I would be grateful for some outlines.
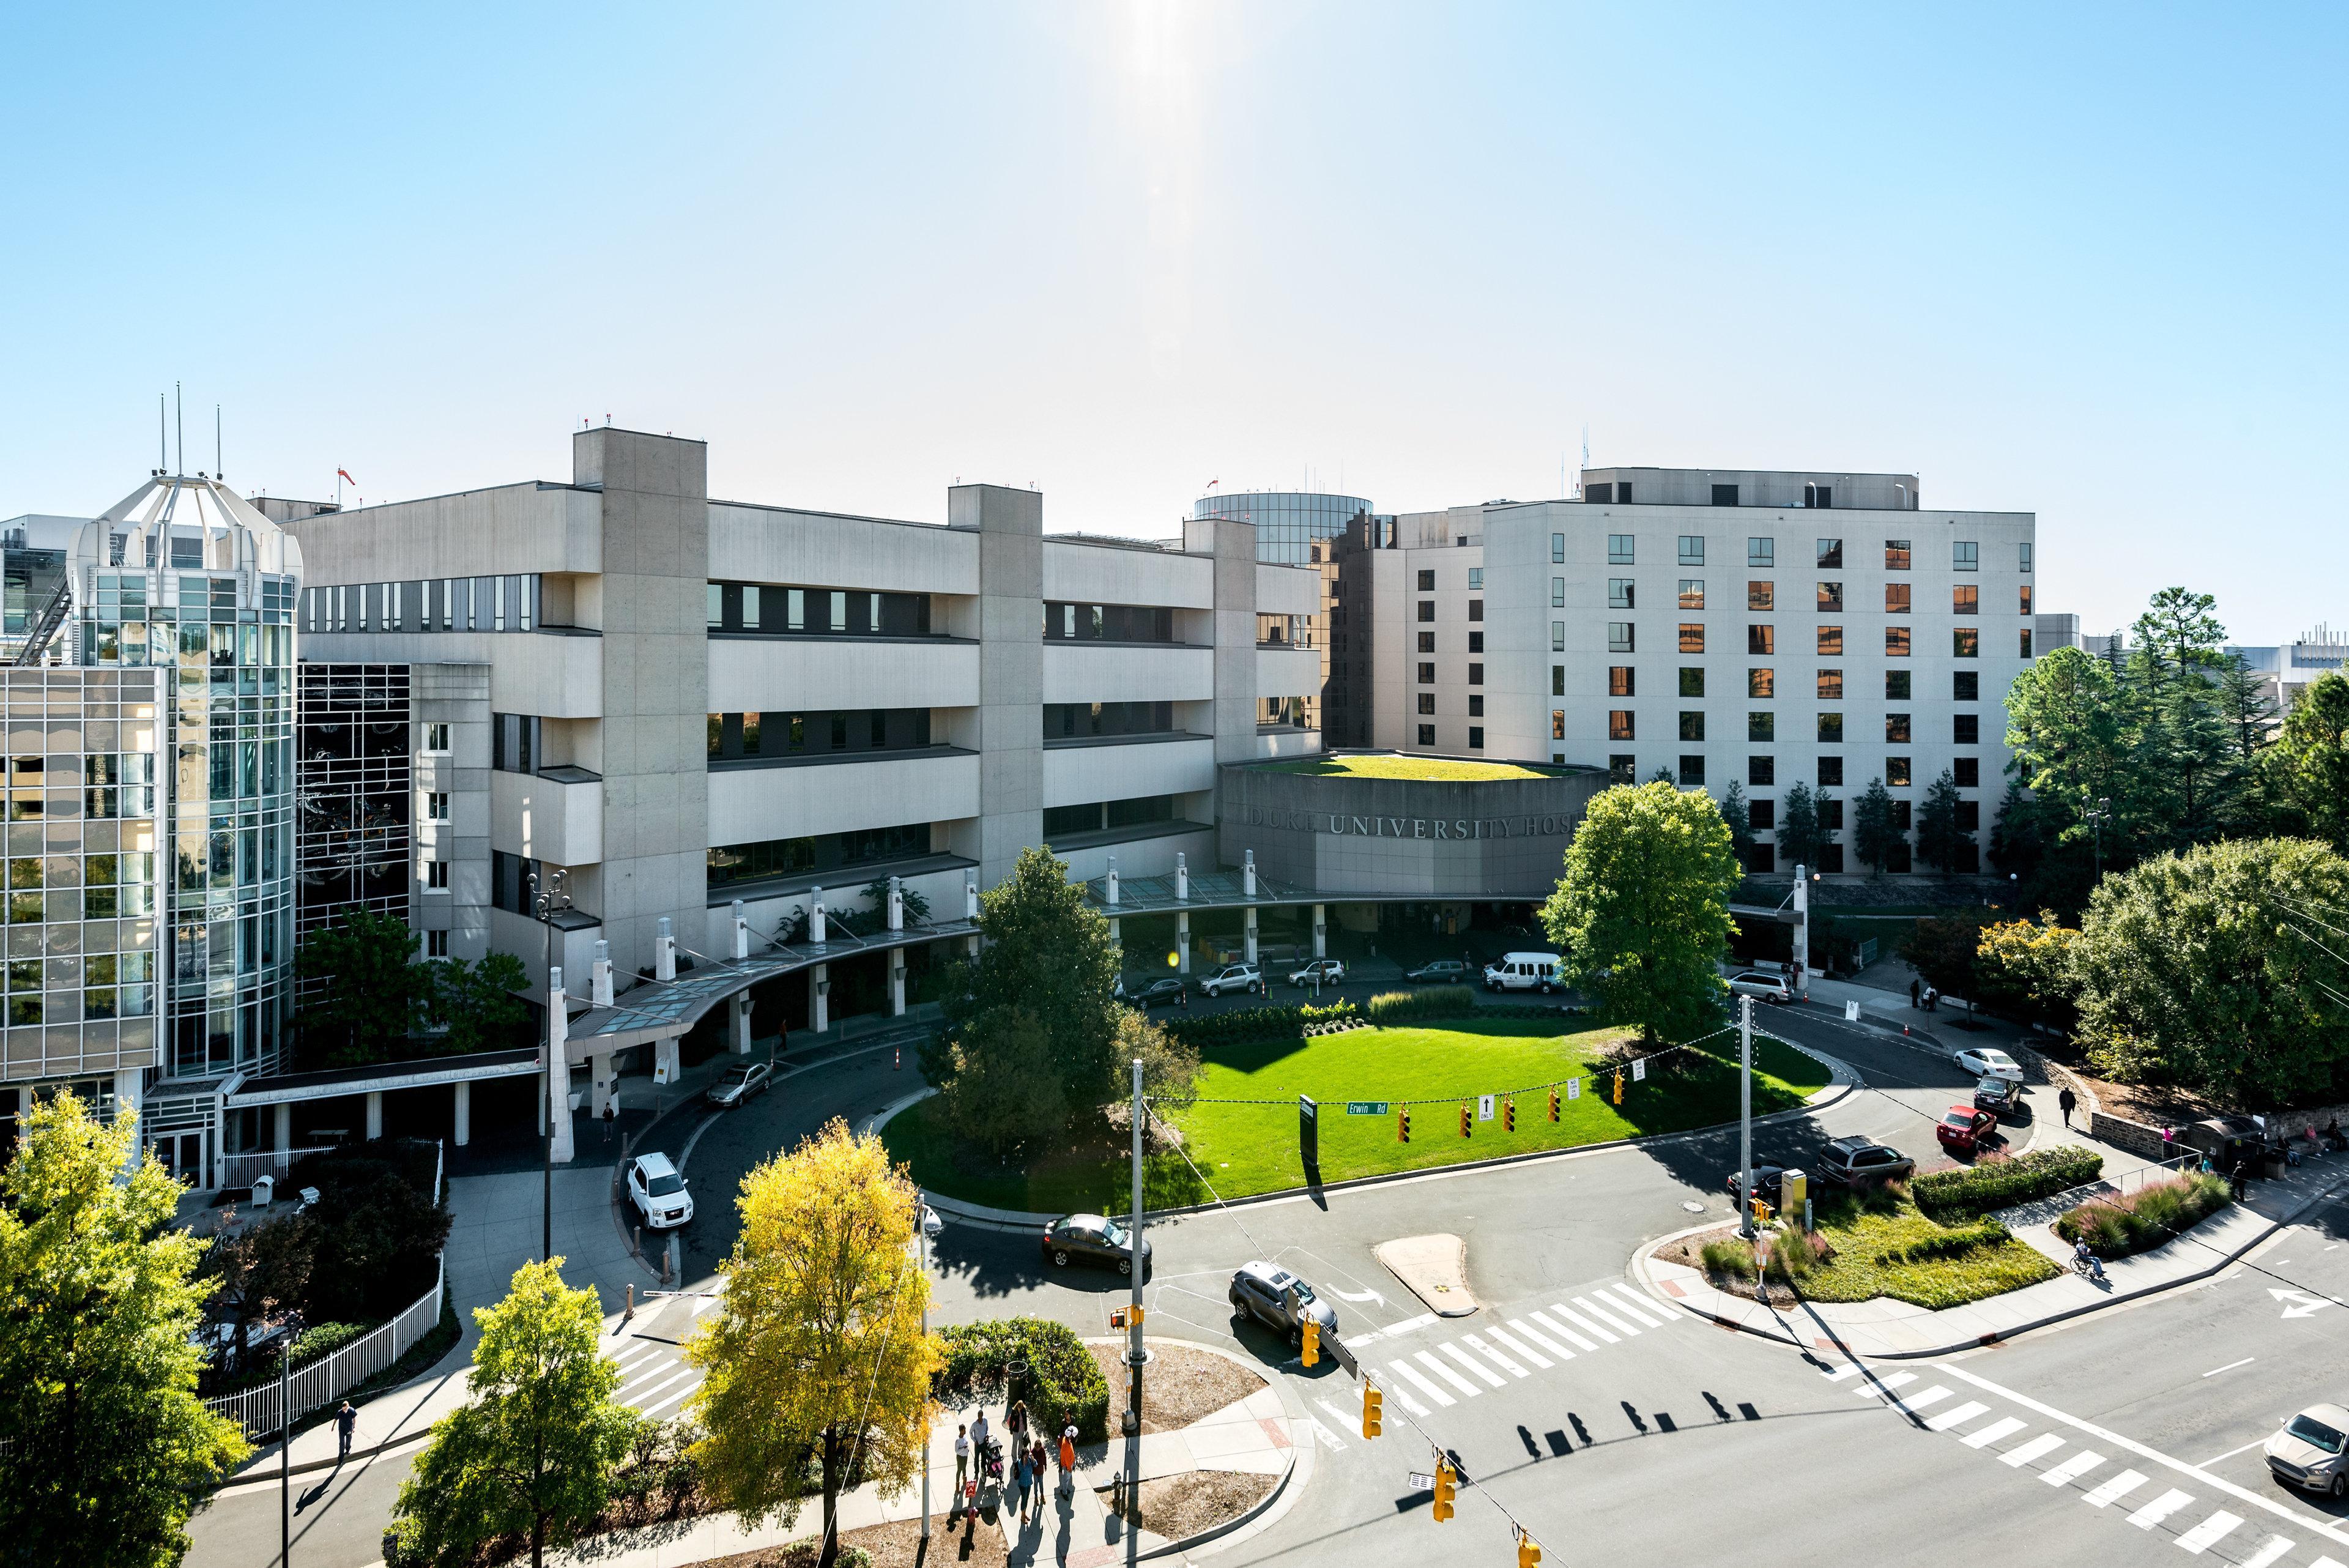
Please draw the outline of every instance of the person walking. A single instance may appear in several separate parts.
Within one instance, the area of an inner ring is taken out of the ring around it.
[[[1921,987],[1919,980],[1912,977],[1909,989],[1912,1010],[1921,1011],[1920,1006]]]
[[[338,1465],[348,1458],[357,1424],[357,1412],[348,1400],[344,1400],[335,1417],[338,1433]]]
[[[1011,1477],[1017,1515],[1024,1523],[1029,1505],[1030,1471],[1026,1448],[1015,1442],[1012,1451]]]
[[[2163,1158],[2165,1161],[2174,1157],[2176,1152],[2174,1126],[2164,1124],[2161,1133],[2163,1150]]]
[[[1040,1521],[1045,1508],[1045,1480],[1049,1466],[1048,1449],[1040,1433],[1032,1436],[1027,1453],[1033,1483],[1033,1499],[1036,1519]]]
[[[969,1468],[971,1447],[967,1426],[958,1424],[954,1444],[955,1462],[955,1477],[952,1501],[949,1511],[950,1521],[960,1508]]]
[[[1075,1443],[1078,1429],[1072,1422],[1064,1428],[1059,1443],[1059,1459],[1061,1469],[1061,1491],[1062,1496],[1072,1496],[1074,1490],[1074,1473],[1077,1464]]]
[[[2059,1093],[2058,1103],[2064,1127],[2068,1129],[2071,1126],[2071,1116],[2077,1105],[2076,1096],[2072,1088],[2066,1085]]]
[[[2249,1163],[2248,1158],[2240,1157],[2230,1165],[2230,1173],[2231,1195],[2238,1203],[2245,1199],[2247,1189]]]
[[[1030,1423],[1030,1415],[1023,1400],[1015,1400],[1008,1413],[1005,1423],[1009,1441],[1015,1450],[1024,1449]]]

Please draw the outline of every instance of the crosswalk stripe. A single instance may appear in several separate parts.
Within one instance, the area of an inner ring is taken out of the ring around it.
[[[2271,1537],[2252,1556],[2245,1560],[2240,1568],[2267,1568],[2278,1559],[2292,1550],[2295,1543],[2290,1540],[2280,1535]]]
[[[1521,1319],[1509,1320],[1509,1325],[1529,1342],[1538,1345],[1560,1360],[1572,1359],[1575,1354],[1535,1330]]]
[[[623,1397],[622,1402],[636,1405],[638,1408],[647,1410],[652,1407],[644,1402],[650,1400],[653,1396],[676,1384],[694,1376],[692,1370],[688,1368],[680,1370],[667,1379],[642,1391],[633,1400]]]
[[[2085,1496],[2083,1501],[2093,1507],[2104,1508],[2145,1484],[2147,1477],[2132,1469],[2124,1469]]]
[[[616,1365],[624,1370],[642,1363],[648,1357],[655,1355],[664,1347],[656,1343],[646,1342],[623,1351],[612,1358]]]
[[[1833,1369],[1822,1369],[1822,1375],[1829,1381],[1840,1381],[1859,1372],[1861,1368],[1859,1363],[1850,1363]]]
[[[2001,1456],[2002,1462],[2012,1467],[2020,1468],[2064,1446],[2066,1439],[2054,1434],[2044,1434]]]
[[[2171,1488],[2152,1501],[2127,1516],[2127,1522],[2142,1529],[2149,1530],[2178,1511],[2189,1505],[2195,1501],[2191,1495]]]
[[[1447,1342],[1438,1347],[1443,1352],[1471,1370],[1480,1379],[1495,1388],[1505,1386],[1504,1381],[1476,1359],[1471,1356],[1455,1343]]]
[[[1516,1377],[1522,1378],[1530,1376],[1525,1368],[1491,1347],[1481,1338],[1473,1334],[1464,1334],[1462,1341],[1479,1355],[1491,1360]]]
[[[697,1378],[656,1403],[641,1407],[641,1413],[650,1416],[661,1410],[678,1405],[692,1396],[701,1386],[702,1379]]]
[[[1627,1285],[1619,1284],[1609,1288],[1613,1294],[1667,1323],[1688,1316],[1686,1313],[1657,1297],[1638,1293]]]
[[[1330,1414],[1341,1428],[1359,1422],[1359,1412],[1354,1416],[1350,1416],[1340,1410],[1328,1400],[1317,1398],[1316,1402],[1324,1410]],[[1341,1442],[1339,1447],[1344,1446]]]
[[[1415,1354],[1415,1359],[1455,1386],[1465,1396],[1473,1397],[1482,1393],[1481,1389],[1471,1384],[1430,1353],[1421,1352]]]
[[[2042,1474],[2041,1479],[2049,1485],[2064,1486],[2104,1462],[2103,1456],[2088,1450],[2081,1450]]]
[[[682,1369],[679,1363],[665,1361],[656,1364],[647,1364],[636,1368],[629,1375],[626,1375],[615,1397],[626,1403],[634,1394],[667,1375]]]
[[[2344,1565],[2330,1556],[2321,1556],[2309,1568],[2344,1568]]]
[[[2018,1418],[2005,1417],[1966,1436],[1961,1440],[1964,1446],[1979,1449],[1986,1447],[2023,1428],[2024,1423]]]
[[[2240,1525],[2244,1521],[2238,1516],[2221,1510],[2179,1537],[2176,1543],[2181,1549],[2193,1553],[2199,1553]]]
[[[1535,1311],[1527,1314],[1537,1323],[1563,1339],[1570,1342],[1585,1353],[1594,1352],[1598,1347],[1596,1344],[1580,1336],[1539,1311]]]
[[[1567,1321],[1607,1344],[1619,1343],[1619,1336],[1607,1329],[1599,1326],[1589,1319],[1560,1303],[1553,1303],[1551,1310]],[[1594,1345],[1585,1348],[1597,1348]]]
[[[1555,1364],[1533,1350],[1529,1346],[1495,1326],[1485,1330],[1493,1340],[1522,1357],[1532,1362],[1540,1369],[1548,1369]]]
[[[1856,1397],[1864,1398],[1874,1397],[1882,1393],[1897,1389],[1917,1380],[1917,1374],[1907,1372],[1897,1372],[1876,1378],[1868,1384],[1851,1390]]]
[[[1951,1397],[1952,1391],[1943,1386],[1936,1385],[1914,1396],[1899,1396],[1894,1399],[1895,1404],[1911,1412],[1920,1409]]]
[[[1990,1407],[1978,1402],[1968,1402],[1941,1412],[1924,1423],[1929,1430],[1944,1431],[1963,1424],[1986,1412]]]
[[[1405,1362],[1400,1360],[1392,1365],[1392,1370],[1410,1381],[1431,1397],[1440,1406],[1448,1407],[1455,1403],[1454,1399]],[[1425,1415],[1424,1409],[1417,1409],[1415,1413]],[[1408,1407],[1407,1393],[1404,1397]]]
[[[1633,1323],[1653,1328],[1662,1326],[1667,1320],[1659,1314],[1652,1311],[1645,1301],[1619,1286],[1597,1288],[1593,1293],[1600,1303],[1627,1314]]]
[[[1610,1315],[1585,1296],[1572,1297],[1574,1304],[1602,1323],[1628,1336],[1637,1336],[1641,1330],[1633,1324],[1626,1321],[1622,1315]]]

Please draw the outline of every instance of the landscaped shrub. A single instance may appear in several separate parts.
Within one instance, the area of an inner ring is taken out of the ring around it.
[[[1970,1226],[1955,1229],[1878,1253],[1877,1261],[1879,1265],[1921,1262],[1960,1257],[1984,1247],[2000,1244],[2011,1239],[2011,1231],[1996,1220],[1984,1220]]]
[[[2147,1185],[2132,1193],[2093,1199],[2067,1211],[2054,1221],[2056,1232],[2068,1242],[2085,1241],[2104,1258],[2120,1257],[2158,1247],[2232,1200],[2228,1180],[2211,1173],[2195,1173]]]
[[[947,1327],[939,1331],[947,1359],[937,1381],[941,1397],[1025,1399],[1041,1431],[1053,1434],[1073,1421],[1081,1443],[1105,1440],[1109,1388],[1098,1364],[1073,1330],[1062,1324],[1030,1316]],[[1015,1361],[1026,1364],[1015,1390],[1009,1387],[1009,1367]]]
[[[367,1324],[335,1322],[320,1324],[304,1330],[294,1338],[291,1348],[294,1367],[300,1367],[339,1350],[372,1331]]]
[[[1917,1205],[1934,1220],[1946,1223],[1954,1219],[1966,1219],[2053,1195],[2095,1179],[2101,1170],[2102,1156],[2089,1150],[2069,1146],[2034,1151],[2011,1159],[1987,1160],[1973,1166],[1917,1177],[1911,1188]]]
[[[1739,1239],[1722,1239],[1703,1243],[1701,1251],[1702,1262],[1709,1272],[1751,1278],[1754,1276],[1755,1269],[1753,1248],[1750,1243]]]
[[[1819,1263],[1827,1245],[1825,1237],[1789,1227],[1782,1230],[1770,1239],[1766,1268],[1770,1277],[1787,1282],[1797,1282],[1808,1276]]]

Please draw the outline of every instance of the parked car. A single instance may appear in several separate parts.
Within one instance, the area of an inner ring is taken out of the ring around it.
[[[2023,1074],[2021,1064],[2005,1053],[1996,1048],[1982,1047],[1963,1050],[1956,1054],[1955,1062],[1961,1069],[1978,1078],[1992,1076],[2006,1078],[2017,1084],[2023,1083]]]
[[[730,1066],[704,1093],[709,1104],[720,1108],[730,1108],[740,1106],[771,1087],[773,1080],[773,1068],[768,1063],[744,1063]]]
[[[1893,1179],[1906,1179],[1914,1172],[1914,1160],[1894,1148],[1865,1137],[1852,1136],[1831,1140],[1820,1149],[1816,1164],[1819,1178],[1824,1182],[1850,1188]]]
[[[1728,983],[1732,995],[1751,995],[1773,1003],[1783,1004],[1795,1002],[1795,994],[1792,982],[1786,976],[1758,971],[1744,971],[1733,975]]]
[[[1754,1190],[1775,1208],[1780,1202],[1784,1168],[1776,1166],[1757,1164],[1754,1168]],[[1733,1169],[1727,1175],[1725,1189],[1741,1210],[1744,1201],[1742,1189],[1743,1171]]]
[[[1557,988],[1559,958],[1556,953],[1522,951],[1506,953],[1485,968],[1483,978],[1487,990],[1493,992],[1531,990],[1548,995]]]
[[[1988,1111],[2003,1119],[2018,1115],[2023,1106],[2023,1085],[2016,1081],[2002,1077],[1987,1076],[1978,1080],[1973,1097],[1973,1104],[1977,1109]]]
[[[1301,1324],[1309,1320],[1316,1322],[1323,1334],[1334,1334],[1339,1325],[1336,1313],[1329,1303],[1319,1299],[1311,1286],[1291,1272],[1266,1261],[1246,1262],[1233,1276],[1228,1294],[1234,1316],[1250,1319],[1286,1336],[1293,1349],[1302,1342]]]
[[[1322,958],[1309,961],[1288,975],[1288,983],[1293,987],[1309,987],[1317,983],[1326,986],[1341,982],[1345,976],[1345,965],[1336,959]]]
[[[1217,997],[1228,991],[1240,991],[1253,995],[1263,988],[1262,975],[1257,965],[1244,963],[1227,964],[1201,982],[1201,991],[1209,997]]]
[[[2349,1408],[2329,1403],[2313,1405],[2297,1415],[2264,1444],[2264,1454],[2272,1476],[2300,1489],[2325,1493],[2336,1501],[2349,1495],[2349,1459],[2344,1459],[2344,1449],[2349,1449]]]
[[[1464,961],[1445,959],[1434,961],[1406,972],[1403,978],[1408,981],[1415,983],[1466,983],[1470,978],[1469,967]]]
[[[1045,1262],[1059,1268],[1081,1264],[1114,1269],[1120,1275],[1132,1275],[1133,1265],[1133,1237],[1130,1231],[1113,1220],[1098,1214],[1068,1214],[1044,1226],[1040,1248]],[[1142,1241],[1141,1262],[1146,1278],[1153,1251],[1146,1237]]]
[[[1188,982],[1170,976],[1151,981],[1137,990],[1121,992],[1123,999],[1134,1005],[1146,1009],[1159,1005],[1186,1002]]]
[[[670,1229],[690,1222],[695,1208],[685,1179],[667,1155],[656,1152],[636,1157],[626,1166],[626,1190],[648,1229]]]
[[[1995,1113],[1979,1109],[1971,1105],[1956,1105],[1951,1106],[1936,1127],[1936,1137],[1940,1145],[1953,1154],[1972,1155],[1978,1152],[1981,1144],[1994,1133],[1999,1122]]]

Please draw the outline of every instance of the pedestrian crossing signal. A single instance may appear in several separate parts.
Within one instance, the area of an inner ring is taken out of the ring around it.
[[[1459,1116],[1460,1121],[1460,1136],[1466,1139],[1472,1137],[1470,1108],[1464,1102],[1460,1108]]]
[[[1366,1438],[1374,1438],[1382,1433],[1382,1394],[1375,1386],[1364,1381],[1361,1419],[1361,1434]]]
[[[1512,1134],[1516,1130],[1516,1117],[1514,1097],[1510,1097],[1505,1104],[1505,1129]]]
[[[1300,1345],[1302,1365],[1309,1368],[1317,1366],[1319,1357],[1319,1326],[1318,1322],[1309,1318],[1300,1326]]]
[[[1112,1309],[1109,1319],[1109,1326],[1114,1330],[1124,1330],[1127,1326],[1127,1314],[1124,1307]]]
[[[1520,1532],[1517,1548],[1517,1559],[1518,1568],[1537,1568],[1542,1558],[1541,1548],[1528,1536]]]
[[[1433,1520],[1440,1522],[1451,1520],[1454,1513],[1454,1501],[1456,1491],[1456,1475],[1448,1460],[1439,1460],[1434,1478],[1432,1514]]]
[[[1398,1141],[1407,1145],[1411,1140],[1411,1118],[1408,1107],[1404,1106],[1398,1111]]]
[[[1560,1116],[1560,1096],[1557,1088],[1553,1087],[1548,1091],[1548,1110],[1549,1119],[1554,1123],[1559,1122]]]

